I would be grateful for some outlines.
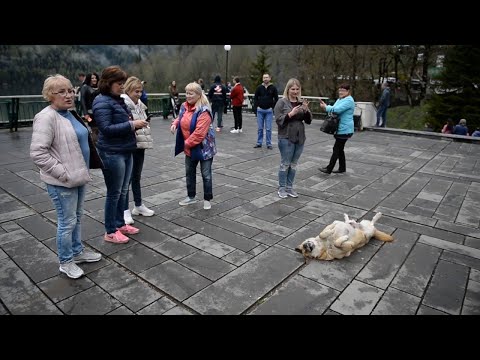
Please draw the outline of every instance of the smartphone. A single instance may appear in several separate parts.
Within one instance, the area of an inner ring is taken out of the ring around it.
[[[148,122],[150,122],[152,115],[148,115],[148,116],[145,120]]]

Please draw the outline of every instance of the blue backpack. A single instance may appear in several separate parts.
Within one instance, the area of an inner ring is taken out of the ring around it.
[[[206,136],[201,143],[191,149],[191,156],[192,160],[207,160],[212,158],[217,152],[215,140],[215,131],[211,122]],[[179,122],[178,126],[175,150],[175,156],[184,151],[184,141],[183,136],[181,133],[180,123],[182,118],[185,111],[184,103],[182,104],[179,115]],[[211,112],[206,105],[202,107],[193,114],[190,126],[190,133],[192,133],[195,129],[198,116],[205,111],[209,113],[212,120]]]

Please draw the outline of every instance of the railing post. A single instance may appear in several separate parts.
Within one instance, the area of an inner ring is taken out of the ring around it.
[[[16,132],[18,129],[19,107],[19,98],[12,98],[11,103],[7,105],[7,109],[9,117],[9,124],[10,132],[13,132],[14,127]]]

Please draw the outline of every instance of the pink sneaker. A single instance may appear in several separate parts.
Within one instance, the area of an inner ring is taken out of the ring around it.
[[[105,241],[115,243],[127,243],[129,240],[129,238],[121,233],[121,232],[117,230],[115,233],[107,234],[105,234],[104,239]]]
[[[127,234],[131,235],[136,234],[140,231],[139,229],[130,225],[127,224],[121,227],[116,229],[121,232],[123,234]]]

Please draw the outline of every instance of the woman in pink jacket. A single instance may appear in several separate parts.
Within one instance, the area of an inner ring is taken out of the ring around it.
[[[190,83],[185,87],[186,93],[186,102],[181,105],[179,117],[173,121],[170,129],[173,134],[178,127],[176,139],[175,156],[184,151],[185,155],[186,181],[187,187],[187,197],[178,204],[182,206],[192,204],[197,202],[196,195],[196,170],[198,163],[200,163],[203,182],[204,196],[204,209],[209,210],[211,207],[210,201],[213,197],[212,174],[212,169],[213,157],[216,152],[213,127],[212,126],[212,117],[209,102],[202,90],[200,85],[196,83]]]
[[[83,213],[83,207],[87,183],[92,180],[88,169],[102,167],[101,162],[87,128],[83,121],[75,111],[69,111],[74,105],[75,91],[69,79],[59,74],[47,77],[43,86],[42,95],[51,104],[35,115],[33,123],[33,130],[30,148],[30,155],[34,163],[39,169],[41,179],[46,183],[47,191],[55,207],[57,214],[57,233],[56,238],[57,252],[60,264],[59,271],[74,279],[81,277],[85,272],[75,264],[85,262],[95,262],[101,260],[101,254],[87,249],[83,246],[81,238],[81,221]]]

